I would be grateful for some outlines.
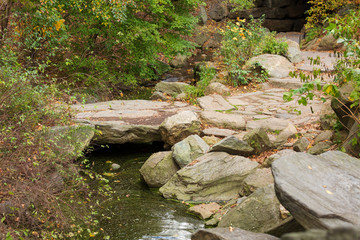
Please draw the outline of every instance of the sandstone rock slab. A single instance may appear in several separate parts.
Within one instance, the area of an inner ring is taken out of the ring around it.
[[[230,154],[244,156],[248,156],[254,153],[255,150],[246,142],[238,139],[237,137],[233,136],[229,136],[214,145],[210,150],[210,152],[225,152]]]
[[[295,153],[281,157],[272,164],[272,170],[275,181],[275,187],[277,195],[280,201],[290,212],[299,223],[306,228],[315,228],[328,229],[336,227],[345,227],[360,226],[360,162],[359,160],[339,151],[329,151],[318,156],[314,156],[306,153]]]
[[[239,115],[235,114],[229,114],[212,111],[203,111],[200,115],[201,118],[207,123],[213,125],[217,127],[222,127],[239,130],[244,130],[246,126],[246,123],[243,117]]]
[[[235,108],[235,107],[228,103],[222,96],[218,95],[209,95],[197,99],[198,102],[201,108],[205,110],[210,110],[214,111],[218,110],[223,111],[230,110],[234,110]]]
[[[238,156],[232,156],[223,152],[211,152],[213,153],[208,153],[197,159],[198,162],[191,166],[188,165],[177,172],[164,186],[160,188],[160,191],[165,198],[173,198],[181,200],[208,201],[214,201],[227,200],[231,199],[237,195],[241,186],[241,182],[259,165],[246,158]]]

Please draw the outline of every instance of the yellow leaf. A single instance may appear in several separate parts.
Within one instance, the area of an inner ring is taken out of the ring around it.
[[[312,167],[310,166],[308,166],[308,169],[312,170]]]
[[[55,27],[57,31],[59,31],[65,21],[64,19],[61,19],[55,23]]]
[[[334,193],[330,192],[332,191],[326,190],[326,194],[327,193],[331,195]]]

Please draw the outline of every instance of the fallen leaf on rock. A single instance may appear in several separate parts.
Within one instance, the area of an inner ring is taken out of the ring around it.
[[[334,193],[330,192],[332,191],[326,190],[326,194],[327,193],[331,195]]]

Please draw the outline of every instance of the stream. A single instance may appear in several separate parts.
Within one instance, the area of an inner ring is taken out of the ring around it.
[[[164,199],[157,190],[149,189],[146,184],[140,178],[139,169],[151,154],[161,150],[160,146],[152,145],[121,145],[95,151],[87,158],[93,162],[94,170],[99,173],[109,173],[110,186],[116,191],[116,196],[114,199],[102,202],[102,207],[99,211],[100,215],[111,216],[111,219],[99,219],[100,223],[100,227],[104,229],[104,233],[113,239],[132,240],[166,239],[181,240],[188,240],[193,232],[204,227],[203,222],[195,217],[186,213],[187,207],[182,203]],[[120,165],[120,169],[115,171],[111,170],[111,163],[115,163]]]

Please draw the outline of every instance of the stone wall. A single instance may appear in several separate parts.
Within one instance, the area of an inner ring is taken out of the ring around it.
[[[247,17],[247,20],[251,14],[254,18],[258,18],[265,14],[265,19],[264,26],[268,28],[272,31],[284,32],[295,31],[301,31],[305,22],[305,11],[308,9],[307,0],[255,0],[255,7],[249,10],[244,10],[240,11],[232,12],[230,7],[227,17],[232,19],[236,19],[238,17],[242,19]],[[217,7],[219,10],[219,6],[214,6],[211,10]]]

